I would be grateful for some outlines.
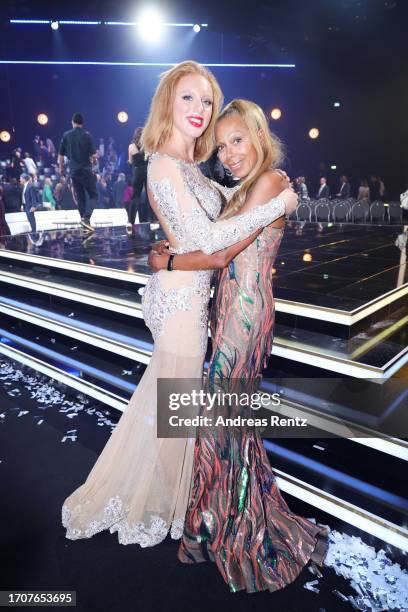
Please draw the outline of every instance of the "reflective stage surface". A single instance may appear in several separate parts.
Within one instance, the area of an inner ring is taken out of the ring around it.
[[[275,295],[277,299],[348,312],[354,311],[369,302],[391,292],[401,291],[407,283],[405,252],[395,245],[397,237],[404,232],[403,226],[386,226],[304,223],[289,221],[287,225],[275,267],[274,279]],[[81,230],[49,231],[31,235],[27,234],[1,239],[2,255],[6,255],[5,250],[59,260],[63,262],[73,262],[87,266],[107,268],[131,274],[135,272],[148,275],[147,256],[151,243],[163,237],[160,231],[151,230],[149,224],[135,225],[131,236],[127,235],[124,227],[99,228],[91,235],[84,234]]]

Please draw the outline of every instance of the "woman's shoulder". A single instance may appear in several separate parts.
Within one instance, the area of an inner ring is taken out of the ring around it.
[[[268,169],[259,176],[251,187],[249,197],[258,199],[267,200],[273,197],[283,189],[282,184],[282,174],[278,170],[272,169]]]
[[[272,188],[276,186],[281,184],[282,180],[282,175],[280,171],[276,169],[268,169],[259,176],[254,184],[254,187],[259,186],[263,188]]]

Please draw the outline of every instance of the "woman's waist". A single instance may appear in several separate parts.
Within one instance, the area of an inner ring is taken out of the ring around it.
[[[181,289],[185,287],[199,288],[201,287],[209,290],[212,271],[210,270],[185,271],[179,270],[174,270],[170,271],[166,270],[160,270],[151,276],[156,277],[163,289]]]

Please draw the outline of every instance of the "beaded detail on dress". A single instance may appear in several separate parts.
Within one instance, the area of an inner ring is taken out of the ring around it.
[[[200,313],[198,324],[202,331],[201,348],[205,350],[208,338],[207,330],[208,318],[208,305],[210,290],[211,271],[199,271],[194,274],[192,283],[179,288],[164,289],[161,285],[158,274],[153,274],[148,281],[142,297],[142,309],[145,322],[152,334],[155,341],[163,334],[167,319],[178,311],[186,311],[191,310],[192,306],[191,301],[191,296],[196,294],[200,299]],[[161,309],[157,308],[157,304],[161,304]]]
[[[151,516],[151,523],[149,527],[140,522],[130,526],[125,519],[126,514],[129,512],[129,508],[125,507],[120,497],[116,496],[109,499],[108,503],[103,512],[104,518],[91,521],[84,532],[70,527],[72,513],[66,505],[62,506],[62,524],[67,529],[66,538],[73,540],[84,538],[89,538],[98,533],[108,528],[111,534],[117,532],[119,543],[124,545],[137,543],[142,547],[149,547],[157,545],[165,539],[170,529],[170,534],[172,539],[181,539],[184,525],[184,518],[178,518],[173,520],[170,528],[161,517],[155,516]]]

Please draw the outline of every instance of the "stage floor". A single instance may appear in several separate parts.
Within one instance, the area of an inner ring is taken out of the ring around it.
[[[280,250],[275,264],[274,279],[275,296],[281,305],[300,304],[322,312],[327,310],[347,314],[358,313],[368,305],[381,300],[391,302],[407,294],[406,254],[395,245],[397,237],[404,231],[404,226],[381,226],[288,222]],[[103,269],[109,270],[113,277],[132,281],[132,277],[137,273],[138,282],[146,282],[150,272],[147,263],[147,256],[151,243],[162,237],[161,230],[153,231],[148,224],[134,225],[134,234],[128,237],[124,227],[112,227],[98,228],[91,236],[84,234],[82,230],[48,231],[38,234],[25,234],[2,239],[3,247],[0,252],[3,257],[15,257],[37,263],[51,263],[55,267],[65,267],[75,263],[85,272],[103,274]],[[292,313],[290,307],[279,309]]]

